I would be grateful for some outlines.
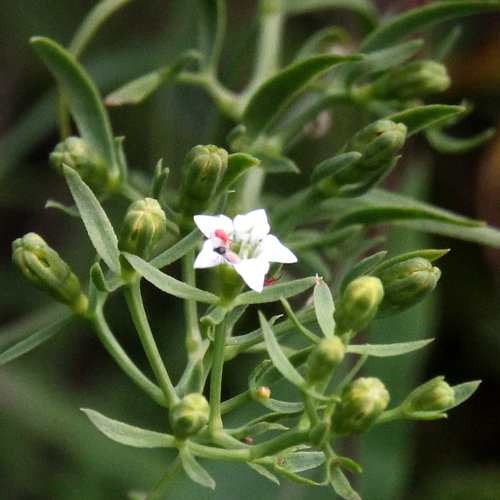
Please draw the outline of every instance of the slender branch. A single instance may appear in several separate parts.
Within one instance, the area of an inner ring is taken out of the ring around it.
[[[248,390],[232,398],[221,403],[220,410],[221,414],[228,413],[240,407],[251,400],[250,393]]]
[[[165,492],[171,481],[177,474],[182,468],[182,464],[181,460],[178,455],[175,460],[172,462],[156,487],[147,497],[146,500],[161,500],[164,498]]]
[[[199,344],[202,340],[199,327],[198,319],[197,302],[193,299],[186,299],[184,302],[184,306],[186,326],[186,347],[188,355],[197,351]],[[194,269],[194,262],[195,250],[191,248],[184,256],[182,259],[182,272],[184,282],[196,288],[195,272]]]

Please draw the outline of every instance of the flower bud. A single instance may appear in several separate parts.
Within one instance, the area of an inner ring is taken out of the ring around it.
[[[192,393],[187,395],[179,402],[172,407],[170,411],[170,423],[174,434],[177,439],[185,439],[189,436],[195,434],[205,426],[208,422],[210,409],[207,400],[202,394],[196,393]]]
[[[367,126],[352,137],[341,150],[340,153],[357,152],[362,154],[361,158],[348,166],[340,169],[327,178],[318,183],[318,189],[328,196],[344,195],[355,196],[362,194],[382,179],[393,167],[397,158],[396,154],[404,145],[407,129],[403,123],[395,123],[386,119],[381,119]]]
[[[88,146],[84,139],[72,136],[57,144],[54,150],[49,156],[49,160],[52,165],[58,172],[63,173],[63,165],[67,166],[77,171],[86,184],[94,190],[100,192],[105,191],[109,181],[108,174],[108,170],[106,165],[97,153]]]
[[[330,377],[334,370],[343,360],[345,353],[345,348],[341,339],[337,336],[334,337],[322,339],[312,350],[307,359],[307,381],[313,383],[322,381]]]
[[[147,198],[134,202],[130,205],[125,216],[118,243],[119,249],[139,256],[146,259],[156,244],[164,235],[166,231],[166,216],[158,201],[152,198]]]
[[[340,401],[335,408],[331,423],[331,429],[334,434],[359,434],[365,431],[373,425],[386,408],[389,402],[390,396],[383,383],[377,378],[369,377],[367,378],[359,378],[350,384],[343,390]]]
[[[442,376],[438,376],[419,387],[410,393],[403,404],[404,414],[410,414],[416,412],[443,411],[453,407],[455,396],[453,388],[446,382]]]
[[[354,280],[348,284],[343,293],[337,306],[334,316],[336,326],[340,332],[346,332],[350,330],[357,332],[366,328],[376,315],[379,306],[384,296],[384,290],[380,279],[369,276],[363,276]]]
[[[450,80],[445,66],[437,62],[429,60],[412,62],[401,67],[388,72],[377,79],[369,88],[369,92],[374,97],[405,100],[419,98],[428,95],[445,91],[450,85]]]
[[[413,305],[421,300],[436,287],[437,282],[441,276],[441,272],[438,268],[433,266],[427,259],[420,257],[415,257],[394,264],[376,274],[381,280],[384,290],[384,298],[379,307],[379,315],[389,315],[403,310]]]
[[[182,170],[182,178],[180,190],[180,205],[183,213],[189,220],[193,215],[203,213],[208,206],[226,170],[228,159],[228,154],[226,150],[212,145],[203,146],[199,145],[191,149],[185,158]]]
[[[21,273],[25,277],[40,289],[49,293],[53,298],[67,305],[76,313],[85,313],[88,303],[86,296],[82,293],[80,283],[78,278],[61,258],[56,251],[49,247],[43,239],[35,233],[29,233],[24,236],[15,240],[12,245],[12,257],[14,265]]]

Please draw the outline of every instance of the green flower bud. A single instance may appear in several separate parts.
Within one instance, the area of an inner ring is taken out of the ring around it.
[[[179,402],[172,407],[170,411],[170,423],[174,434],[177,439],[185,439],[189,436],[195,434],[205,426],[208,422],[210,409],[209,404],[206,399],[202,394],[192,393],[187,395]]]
[[[208,206],[226,170],[228,159],[228,154],[226,150],[212,145],[203,146],[199,145],[191,149],[185,158],[182,170],[182,178],[180,190],[180,205],[183,214],[190,220],[193,215],[203,213]]]
[[[443,411],[453,407],[455,396],[453,388],[445,381],[443,376],[438,376],[412,391],[403,403],[404,413],[409,414],[416,412]]]
[[[158,201],[152,198],[147,198],[134,202],[130,205],[125,216],[118,243],[119,249],[139,256],[143,258],[147,258],[154,247],[164,235],[166,231],[166,216]]]
[[[379,315],[389,315],[404,310],[420,301],[436,287],[437,282],[441,276],[441,272],[438,268],[433,266],[427,259],[419,257],[414,257],[401,262],[396,263],[376,274],[381,280],[384,290],[384,298],[379,308]]]
[[[407,129],[403,123],[395,123],[386,119],[381,119],[369,125],[360,131],[349,140],[339,153],[358,152],[362,154],[361,158],[353,163],[335,172],[329,177],[318,182],[318,189],[327,196],[336,196],[341,195],[356,196],[364,193],[382,179],[393,167],[397,158],[396,154],[404,145]]]
[[[350,384],[343,390],[340,401],[335,408],[331,423],[331,429],[333,433],[338,435],[347,434],[359,434],[365,431],[373,425],[386,408],[390,400],[390,396],[383,383],[377,378],[369,377],[367,378],[359,378]]]
[[[63,165],[67,166],[76,170],[84,181],[94,190],[98,192],[102,192],[106,190],[109,182],[107,166],[96,152],[89,148],[85,140],[79,137],[69,137],[58,144],[49,156],[49,161],[56,170],[63,174]]]
[[[29,233],[24,236],[15,240],[12,245],[12,258],[15,266],[23,276],[33,283],[36,287],[48,293],[58,301],[68,305],[75,313],[84,313],[87,309],[88,302],[86,296],[82,293],[80,283],[78,278],[61,258],[56,251],[49,247],[41,237],[34,233]]]
[[[319,382],[328,378],[332,374],[334,370],[343,360],[345,353],[345,348],[341,339],[337,336],[334,337],[322,339],[312,350],[307,359],[307,381],[313,383]]]
[[[346,332],[350,330],[357,332],[367,327],[376,315],[379,306],[384,296],[384,290],[381,281],[377,278],[369,276],[362,276],[349,283],[345,289],[337,305],[334,315],[336,326],[340,332]]]
[[[428,95],[445,91],[450,85],[450,80],[445,66],[435,61],[427,60],[425,61],[417,61],[407,64],[400,68],[395,69],[386,73],[377,79],[374,83],[369,86],[369,92],[374,97],[405,100],[419,98]]]

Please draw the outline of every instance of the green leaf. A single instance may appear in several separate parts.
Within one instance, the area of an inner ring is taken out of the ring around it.
[[[105,435],[109,438],[117,442],[130,446],[142,448],[169,447],[176,447],[176,441],[174,437],[170,435],[144,429],[117,421],[109,418],[93,410],[87,409],[82,409],[93,424]]]
[[[272,482],[277,483],[275,484],[280,485],[280,483],[276,476],[269,471],[263,466],[259,464],[252,462],[248,462],[248,464],[246,464],[264,477]]]
[[[322,162],[315,167],[311,176],[311,182],[315,184],[328,177],[350,166],[361,158],[362,154],[358,152],[349,152],[347,153],[343,153],[330,158]]]
[[[298,451],[284,456],[279,454],[277,465],[281,468],[291,472],[301,472],[318,467],[325,462],[325,457],[323,451]]]
[[[346,352],[355,354],[366,355],[377,357],[384,357],[397,356],[418,350],[426,346],[434,340],[432,339],[427,339],[425,340],[387,344],[360,344],[362,345],[351,344],[346,347]]]
[[[200,11],[198,17],[199,21],[200,41],[201,50],[206,57],[207,64],[214,72],[217,66],[224,38],[226,26],[226,12],[224,0],[197,0]]]
[[[119,106],[129,104],[138,104],[146,99],[164,83],[169,80],[174,80],[177,76],[189,63],[200,58],[200,54],[196,51],[191,50],[182,54],[170,64],[159,69],[141,76],[133,80],[122,86],[108,95],[105,100],[106,105],[111,106]]]
[[[397,40],[403,37],[407,37],[414,33],[434,24],[457,18],[466,16],[477,13],[500,10],[500,3],[496,0],[455,0],[451,1],[443,1],[437,2],[414,9],[394,17],[384,25],[375,30],[369,35],[365,39],[360,46],[360,50],[367,52],[389,46]]]
[[[299,483],[317,486],[321,484],[312,480],[298,475],[294,473],[275,464],[274,467],[275,472],[277,472],[282,475],[289,479]]]
[[[0,349],[0,366],[30,351],[39,345],[48,340],[72,322],[74,318],[73,313],[67,313],[47,326],[42,328],[34,333],[6,349]]]
[[[384,259],[387,254],[387,251],[380,251],[363,259],[352,267],[346,274],[343,279],[340,288],[340,292],[342,293],[350,282],[357,278],[369,273],[373,269]]]
[[[311,341],[315,343],[319,342],[322,339],[315,334],[303,325],[302,324],[297,317],[294,312],[287,300],[282,298],[281,301],[284,307],[286,312],[289,319],[301,334],[306,338]]]
[[[393,265],[413,258],[422,258],[432,262],[440,258],[450,251],[447,249],[425,249],[423,250],[418,250],[410,252],[403,253],[391,258],[375,267],[371,272],[372,275],[377,276],[384,270]]]
[[[360,224],[358,225],[353,225],[341,229],[321,233],[316,231],[294,231],[287,241],[287,245],[292,251],[297,252],[312,249],[330,249],[343,243],[354,236],[359,234],[364,227]]]
[[[68,167],[64,166],[64,174],[90,239],[97,252],[111,270],[116,273],[120,272],[119,254],[117,238],[112,226],[105,212],[93,192],[84,182],[76,171]]]
[[[346,477],[342,471],[339,466],[332,465],[330,471],[330,480],[334,490],[340,497],[346,500],[362,500],[360,496],[354,491]]]
[[[291,402],[283,401],[271,398],[261,398],[257,401],[265,407],[275,412],[282,414],[293,414],[302,412],[304,409],[303,403],[297,402]]]
[[[309,277],[287,282],[274,284],[264,288],[262,292],[251,291],[240,294],[234,301],[233,305],[252,304],[264,303],[277,301],[283,298],[289,298],[303,292],[314,285],[315,281],[315,277]]]
[[[283,352],[280,347],[269,324],[263,314],[259,310],[259,318],[264,337],[269,355],[276,369],[288,380],[293,384],[299,387],[304,387],[305,383],[303,378],[294,367]]]
[[[226,170],[214,196],[214,198],[226,192],[247,169],[260,164],[262,162],[253,156],[245,153],[233,153],[228,156],[228,162]]]
[[[258,156],[261,161],[261,166],[265,171],[266,173],[273,174],[278,174],[291,173],[296,174],[300,173],[300,170],[294,161],[287,157],[283,156],[274,156],[262,153],[255,151],[257,152],[253,152]]]
[[[263,84],[256,92],[250,100],[244,112],[242,122],[246,127],[246,133],[252,139],[258,137],[274,120],[278,114],[294,96],[304,88],[313,78],[340,63],[357,59],[357,57],[333,55],[323,55],[313,57],[289,66]]]
[[[40,55],[60,86],[68,104],[80,133],[91,149],[101,158],[103,162],[110,170],[110,178],[118,179],[120,172],[110,122],[100,95],[97,89],[88,76],[83,68],[69,52],[52,40],[42,37],[33,37],[29,41]]]
[[[462,153],[467,152],[480,146],[486,142],[494,136],[497,131],[493,128],[487,129],[477,135],[467,138],[457,138],[447,135],[442,129],[436,128],[432,128],[426,131],[426,137],[432,147],[433,147],[439,151],[447,153]]]
[[[328,27],[315,32],[299,49],[294,58],[294,62],[304,60],[312,56],[324,53],[331,47],[338,44],[347,44],[352,41],[349,36],[349,34],[343,29],[336,26],[332,27]]]
[[[430,105],[413,108],[397,113],[385,117],[386,119],[391,120],[396,123],[404,123],[407,128],[407,138],[415,134],[420,131],[448,120],[456,115],[467,111],[464,106],[437,105]]]
[[[362,467],[353,460],[346,457],[337,456],[334,460],[338,464],[345,469],[346,469],[352,473],[357,474],[362,472]]]
[[[208,473],[195,459],[194,457],[187,447],[180,448],[180,456],[182,464],[184,470],[191,480],[203,486],[208,488],[215,489],[216,484],[212,477]]]
[[[333,316],[335,309],[332,295],[329,287],[319,276],[316,280],[314,291],[314,306],[318,323],[325,337],[332,338],[334,334],[335,324]]]
[[[464,383],[451,387],[454,391],[454,403],[452,407],[456,407],[465,401],[472,396],[472,394],[476,391],[479,386],[481,382],[480,380],[473,381]]]
[[[185,237],[157,256],[149,262],[154,267],[160,269],[176,261],[198,245],[201,239],[201,235],[198,229],[195,229]]]
[[[438,40],[435,47],[433,47],[432,54],[432,60],[440,62],[444,61],[452,51],[456,44],[463,31],[460,26],[455,26],[450,32],[445,35],[442,39]]]
[[[216,295],[189,285],[163,273],[141,258],[135,255],[124,252],[122,254],[136,271],[148,281],[161,290],[167,293],[183,299],[189,299],[211,304],[216,304],[221,301]]]

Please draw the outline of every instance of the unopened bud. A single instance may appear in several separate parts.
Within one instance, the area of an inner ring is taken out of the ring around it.
[[[228,159],[228,154],[226,150],[212,145],[198,145],[191,149],[185,158],[182,170],[182,180],[180,190],[180,204],[182,212],[189,220],[195,214],[199,214],[204,212],[208,206],[226,170]]]
[[[104,191],[109,187],[108,168],[101,158],[93,149],[89,147],[85,140],[79,137],[72,136],[57,144],[54,150],[49,156],[49,160],[52,165],[58,172],[63,173],[63,166],[69,167],[77,171],[84,182],[95,191],[100,192]]]
[[[158,201],[152,198],[146,198],[132,203],[129,207],[125,216],[119,239],[119,249],[139,256],[143,258],[147,258],[154,247],[164,235],[166,231],[166,216]]]
[[[368,326],[375,316],[382,300],[384,296],[384,290],[381,281],[377,278],[369,276],[362,276],[349,283],[345,289],[338,303],[334,316],[336,326],[340,332],[345,332],[351,330],[355,332],[361,331]]]
[[[195,434],[205,426],[208,422],[210,410],[208,402],[203,395],[196,393],[192,393],[187,395],[179,402],[172,407],[170,411],[170,423],[174,434],[177,439],[185,439],[189,436]]]
[[[393,167],[397,158],[396,154],[404,145],[407,129],[403,123],[395,123],[386,119],[381,119],[369,125],[360,131],[349,140],[339,153],[356,152],[361,153],[361,158],[346,167],[340,169],[318,183],[318,189],[328,196],[356,196],[364,193],[382,179]]]
[[[430,60],[412,62],[401,67],[388,72],[377,79],[374,83],[369,86],[369,91],[372,96],[376,97],[394,99],[401,99],[405,100],[418,98],[432,94],[445,91],[450,85],[450,80],[445,66],[440,63]]]
[[[379,307],[379,315],[389,315],[403,310],[415,304],[421,300],[434,289],[441,275],[441,271],[432,265],[427,259],[420,257],[416,257],[395,263],[377,274],[381,281],[384,289],[384,298]]]
[[[307,378],[308,382],[316,383],[317,382],[322,381],[330,377],[334,370],[343,360],[345,353],[345,348],[343,342],[338,336],[333,336],[335,337],[322,339],[312,350],[307,359]]]
[[[410,393],[403,404],[404,411],[407,415],[416,412],[443,411],[453,407],[455,396],[453,388],[446,382],[442,376],[438,376],[419,387]]]
[[[12,257],[14,265],[21,273],[25,277],[38,288],[48,293],[57,300],[67,305],[76,313],[85,313],[88,304],[87,299],[81,290],[80,281],[70,268],[52,248],[38,235],[34,233],[29,233],[24,236],[15,240],[12,245]]]
[[[359,378],[350,384],[343,390],[340,401],[335,408],[331,423],[331,429],[333,433],[338,435],[349,434],[359,434],[369,429],[376,421],[386,408],[390,400],[390,396],[383,383],[377,378],[369,377],[367,378]]]

